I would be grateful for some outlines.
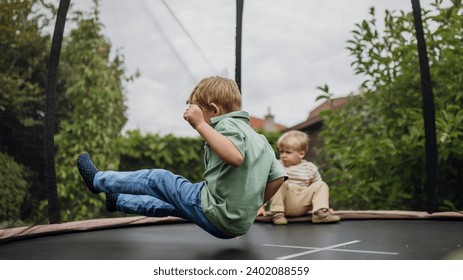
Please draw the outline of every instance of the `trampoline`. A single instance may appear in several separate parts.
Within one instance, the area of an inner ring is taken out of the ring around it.
[[[248,233],[242,237],[229,240],[218,239],[205,232],[197,226],[182,219],[171,217],[162,218],[130,217],[81,221],[0,230],[0,260],[463,260],[463,212],[436,213],[397,211],[335,211],[342,219],[341,223],[318,225],[310,223],[310,216],[291,219],[287,226],[274,226],[270,221],[270,217],[258,217]],[[50,94],[55,91],[59,58],[60,36],[56,36],[50,56],[52,69],[49,76]],[[435,185],[431,179],[428,187],[429,209],[434,210],[434,201]],[[241,49],[237,53],[237,71],[235,79],[240,85]],[[61,14],[58,35],[63,32],[67,6]],[[53,140],[53,119],[46,121],[50,124],[47,132]],[[54,149],[53,142],[49,141],[47,146],[52,159]],[[418,51],[424,56],[425,47],[420,46]],[[241,46],[241,38],[239,33],[237,39],[237,46]],[[423,62],[422,69],[429,70]],[[429,91],[430,87],[422,86]],[[412,3],[419,4],[419,0]],[[240,12],[237,17],[241,19]]]
[[[193,224],[174,217],[159,218],[133,217],[79,221],[53,225],[48,225],[0,230],[0,259],[5,260],[154,260],[158,259],[179,260],[434,260],[463,259],[463,214],[458,212],[434,213],[398,211],[336,211],[343,219],[340,223],[320,225],[309,223],[310,216],[290,219],[290,223],[285,226],[275,226],[270,223],[270,217],[258,217],[249,233],[239,238],[228,240],[217,239]]]

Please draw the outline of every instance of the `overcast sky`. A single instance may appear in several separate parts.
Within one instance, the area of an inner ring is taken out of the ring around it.
[[[139,70],[142,76],[126,85],[126,96],[128,108],[128,122],[125,129],[139,129],[145,133],[174,134],[178,136],[194,136],[199,135],[181,118],[186,107],[185,102],[193,88],[205,76],[220,75],[235,79],[236,1],[231,0],[100,0],[101,20],[105,27],[103,32],[111,42],[113,50],[125,55],[126,74],[132,74]],[[322,92],[315,88],[327,84],[335,96],[344,96],[356,91],[364,78],[355,75],[350,65],[352,60],[346,47],[355,24],[367,19],[369,8],[375,5],[378,21],[382,22],[384,9],[411,11],[411,0],[245,0],[243,18],[242,61],[242,80],[243,108],[253,116],[263,118],[270,108],[276,122],[290,127],[306,120],[309,112],[320,103],[314,101]],[[92,0],[73,1],[74,9],[91,10],[93,6]],[[429,5],[430,0],[421,0],[422,7]]]

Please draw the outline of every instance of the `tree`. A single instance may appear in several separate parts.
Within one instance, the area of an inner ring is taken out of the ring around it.
[[[78,154],[84,150],[96,154],[95,161],[103,168],[117,168],[119,160],[119,140],[122,128],[126,121],[123,83],[134,78],[125,76],[123,56],[117,54],[110,58],[111,43],[102,35],[102,26],[98,17],[98,1],[95,1],[95,8],[92,14],[85,15],[77,10],[69,20],[75,22],[77,26],[64,40],[57,84],[56,101],[56,111],[54,122],[55,140],[58,192],[64,220],[96,216],[103,207],[103,201],[95,197],[88,198],[75,167],[75,161]],[[2,213],[0,218],[15,221],[20,219],[29,222],[39,223],[45,220],[47,216],[46,191],[44,181],[44,109],[48,56],[50,49],[50,36],[46,30],[57,10],[55,6],[44,1],[11,1],[0,1],[0,81],[2,85],[0,89],[0,163],[5,172],[0,172],[0,192],[9,202]],[[92,205],[89,209],[79,204],[87,204],[87,198]]]
[[[126,121],[125,110],[123,81],[130,79],[124,76],[123,57],[119,55],[110,60],[110,43],[102,34],[102,26],[99,20],[98,3],[95,1],[95,7],[91,15],[85,15],[79,12],[74,15],[78,27],[72,31],[64,44],[63,54],[64,68],[63,75],[66,79],[65,91],[60,103],[62,119],[59,124],[59,131],[56,137],[57,152],[56,156],[58,189],[62,210],[63,220],[69,220],[95,217],[104,207],[104,199],[90,194],[85,188],[76,168],[76,160],[79,154],[86,151],[93,155],[93,159],[98,167],[105,169],[117,169],[119,164],[119,151],[118,147],[122,129]]]
[[[0,1],[0,130],[0,151],[9,157],[2,157],[1,166],[4,170],[8,166],[21,166],[29,172],[13,172],[9,174],[3,173],[10,180],[0,177],[0,181],[11,183],[1,185],[6,189],[1,191],[8,191],[27,183],[28,195],[21,197],[25,200],[20,201],[16,198],[16,204],[7,207],[17,207],[19,211],[9,212],[19,214],[20,217],[11,216],[10,218],[15,220],[19,218],[26,219],[34,215],[37,221],[40,214],[32,210],[37,208],[38,200],[45,198],[45,192],[42,175],[43,169],[43,96],[46,78],[46,68],[50,38],[43,30],[48,22],[43,12],[47,10],[37,1],[12,1]],[[14,174],[19,177],[15,180],[11,179]]]
[[[418,58],[412,14],[401,11],[395,12],[386,11],[384,32],[380,32],[375,20],[375,9],[371,8],[370,13],[371,19],[362,21],[352,32],[354,38],[348,41],[348,48],[354,58],[353,67],[356,73],[365,76],[364,95],[352,96],[349,103],[343,109],[323,113],[325,147],[323,151],[325,178],[333,187],[331,196],[336,207],[363,209],[407,209],[424,210],[426,195],[424,187],[424,135],[421,104],[421,94]],[[438,200],[440,209],[461,209],[463,205],[463,124],[463,85],[462,81],[463,41],[463,10],[461,1],[456,0],[444,3],[440,0],[436,0],[430,10],[423,10],[423,26],[427,44],[436,105],[436,118],[439,159],[439,187]]]

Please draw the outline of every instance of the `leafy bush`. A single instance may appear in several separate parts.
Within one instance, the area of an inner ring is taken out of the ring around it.
[[[401,12],[386,12],[384,33],[380,33],[376,24],[374,8],[370,10],[371,18],[357,25],[353,32],[354,38],[348,42],[351,53],[355,59],[352,64],[357,74],[361,74],[367,77],[363,85],[365,93],[357,96],[352,96],[350,102],[342,109],[323,112],[324,129],[322,135],[326,144],[322,153],[324,161],[325,178],[332,187],[331,198],[335,207],[346,209],[406,209],[423,210],[426,204],[425,175],[425,144],[418,56],[412,15]],[[439,165],[438,201],[441,210],[463,209],[463,64],[463,16],[462,1],[452,1],[451,5],[443,6],[439,0],[434,3],[432,10],[423,10],[423,23],[428,50],[435,102]]]
[[[14,222],[20,218],[20,210],[25,198],[28,196],[29,182],[31,172],[25,167],[15,162],[13,158],[4,153],[0,153],[0,161],[3,165],[0,169],[0,203],[2,206],[0,209],[0,221]]]
[[[143,136],[138,129],[133,131],[128,131],[126,136],[121,140],[121,157],[119,170],[128,170],[151,169],[156,168],[165,169],[182,176],[193,182],[197,182],[201,180],[204,172],[204,165],[203,161],[204,149],[203,150],[204,140],[201,138],[188,138],[176,137],[172,135],[161,136],[157,134],[148,134]]]
[[[106,213],[104,206],[104,195],[96,196],[86,191],[76,167],[76,160],[79,154],[85,151],[90,153],[96,165],[103,169],[117,169],[119,165],[119,140],[121,136],[121,131],[126,121],[124,98],[124,90],[122,82],[126,79],[123,69],[123,58],[118,55],[111,60],[109,56],[111,45],[102,33],[102,25],[99,21],[97,7],[93,14],[89,16],[77,13],[76,18],[77,27],[71,31],[65,42],[63,49],[62,70],[66,86],[63,95],[59,101],[61,116],[59,123],[59,131],[55,138],[57,148],[56,159],[56,170],[58,185],[58,191],[63,221],[98,217]]]
[[[41,1],[26,0],[24,1],[0,1],[0,8],[0,104],[0,151],[8,154],[12,159],[7,160],[4,156],[0,162],[1,168],[8,165],[9,167],[16,166],[12,160],[17,163],[25,169],[30,170],[28,195],[17,199],[24,199],[21,211],[17,209],[14,213],[20,212],[21,218],[29,220],[39,220],[40,213],[37,209],[38,201],[44,199],[46,190],[43,180],[43,137],[44,127],[43,123],[44,93],[46,79],[50,37],[47,32],[46,8]],[[17,216],[12,216],[11,219],[17,219]],[[19,186],[23,183],[18,181]],[[2,184],[6,183],[2,179]]]

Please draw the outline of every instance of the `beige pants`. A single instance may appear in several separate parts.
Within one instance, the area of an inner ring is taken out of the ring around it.
[[[329,188],[327,184],[321,180],[312,184],[308,187],[303,187],[285,182],[274,196],[270,199],[270,210],[272,213],[279,212],[283,212],[287,216],[301,216],[306,214],[311,210],[315,212],[320,209],[324,208],[329,209]]]

